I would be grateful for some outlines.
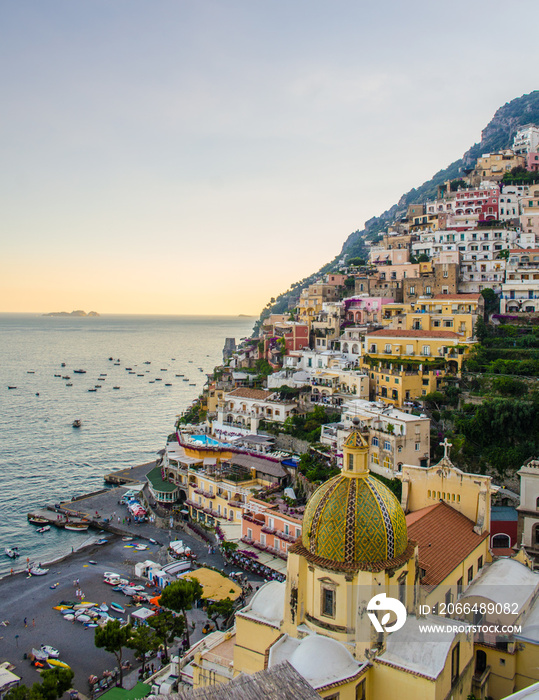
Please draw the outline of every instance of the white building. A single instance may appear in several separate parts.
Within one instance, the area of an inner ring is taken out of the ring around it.
[[[344,404],[340,423],[322,426],[321,442],[331,446],[336,452],[338,463],[342,458],[342,445],[352,430],[354,420],[359,421],[359,429],[368,434],[369,452],[369,467],[372,471],[388,478],[393,478],[400,473],[403,464],[411,464],[427,468],[430,458],[430,419],[425,416],[416,416],[384,404],[357,399],[349,401]]]
[[[514,138],[513,145],[513,151],[518,154],[525,154],[538,151],[539,145],[539,128],[534,125],[530,124],[518,130]]]
[[[240,435],[244,434],[257,433],[260,421],[267,421],[281,423],[296,412],[297,406],[295,401],[281,401],[275,391],[258,389],[239,388],[224,395],[224,399],[218,404],[217,413],[217,418],[212,427],[213,431],[230,432]]]
[[[539,311],[539,248],[532,249],[512,249],[507,262],[505,281],[502,285],[502,296],[500,306],[501,313],[526,313]]]

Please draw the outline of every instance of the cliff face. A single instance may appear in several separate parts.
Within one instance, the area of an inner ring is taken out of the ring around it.
[[[473,167],[478,157],[482,154],[508,148],[512,145],[513,137],[519,128],[530,123],[539,124],[539,91],[535,91],[508,102],[497,110],[492,119],[481,133],[481,141],[470,147],[463,156],[435,174],[431,179],[402,195],[398,202],[380,215],[365,222],[364,228],[351,233],[343,244],[340,254],[332,261],[297,285],[292,293],[280,295],[271,307],[266,307],[260,318],[266,317],[271,313],[281,313],[288,309],[290,296],[299,297],[299,293],[321,273],[330,271],[345,253],[350,257],[363,257],[365,253],[364,241],[368,237],[373,237],[384,230],[388,224],[400,215],[405,213],[408,205],[420,203],[436,195],[438,185],[450,179],[457,179],[464,168]]]

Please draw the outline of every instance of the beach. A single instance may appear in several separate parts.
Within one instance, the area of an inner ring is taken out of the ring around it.
[[[111,670],[117,665],[114,656],[94,646],[94,628],[87,629],[80,623],[67,622],[59,611],[52,609],[63,600],[74,600],[77,587],[83,591],[86,600],[99,604],[117,602],[125,607],[131,600],[121,592],[113,592],[112,587],[102,582],[104,571],[114,571],[133,581],[135,563],[149,559],[165,564],[168,544],[171,540],[182,539],[197,556],[197,565],[206,564],[224,570],[225,562],[219,553],[208,554],[208,546],[181,530],[164,530],[151,523],[138,524],[123,522],[128,510],[117,503],[128,487],[116,487],[78,500],[71,505],[81,512],[98,513],[106,518],[115,513],[115,527],[121,534],[94,531],[93,542],[49,565],[49,572],[46,576],[30,577],[24,572],[5,576],[0,582],[0,620],[3,624],[0,628],[0,662],[8,661],[16,667],[12,670],[26,686],[39,680],[39,672],[24,656],[44,643],[60,649],[60,659],[69,665],[75,673],[73,687],[83,694],[89,693],[88,678],[92,673],[100,677],[105,670]],[[202,627],[207,618],[201,608],[188,612],[189,620],[196,624],[190,641],[194,642],[202,637]],[[125,676],[124,687],[132,687],[137,682],[137,669]],[[149,545],[146,551],[137,551],[132,546],[135,541]],[[262,580],[250,573],[248,579],[257,587]],[[134,653],[126,649],[125,658],[134,663]],[[108,539],[105,545],[96,545],[98,535]],[[122,540],[122,535],[135,538],[132,542]],[[126,615],[137,608],[133,606],[126,608]],[[149,543],[149,538],[154,539],[158,544]],[[19,560],[19,569],[26,563]]]

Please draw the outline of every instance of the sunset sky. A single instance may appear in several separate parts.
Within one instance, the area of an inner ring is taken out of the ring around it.
[[[451,3],[347,0],[278,0],[266,3],[255,0],[0,0],[1,175],[0,188],[0,311],[94,310],[103,313],[210,314],[258,314],[266,302],[337,255],[347,235],[394,203],[399,196],[457,158],[480,137],[480,132],[500,105],[537,87],[537,0],[483,3],[455,0]]]

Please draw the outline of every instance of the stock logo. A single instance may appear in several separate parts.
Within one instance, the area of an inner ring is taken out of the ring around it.
[[[405,606],[399,600],[389,597],[384,593],[377,595],[370,599],[367,606],[367,613],[374,627],[378,633],[386,632],[389,633],[396,631],[402,628],[406,621],[407,614]],[[387,625],[391,617],[391,611],[395,614],[396,620],[393,624]],[[379,621],[377,613],[387,611]]]

